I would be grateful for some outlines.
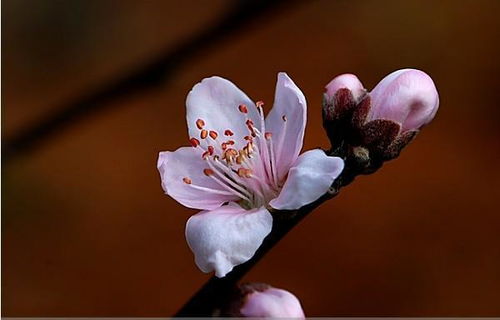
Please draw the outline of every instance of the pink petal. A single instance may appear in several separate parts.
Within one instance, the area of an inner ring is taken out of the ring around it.
[[[246,317],[259,317],[282,318],[305,318],[300,302],[293,294],[285,290],[274,288],[270,288],[261,292],[257,291],[250,294],[246,297],[246,302],[240,310],[241,314]]]
[[[187,121],[190,138],[195,138],[200,139],[200,130],[195,123],[200,119],[204,122],[203,129],[216,132],[221,142],[225,141],[230,138],[236,142],[235,147],[238,149],[243,147],[246,142],[243,138],[250,134],[246,124],[246,119],[251,119],[257,128],[260,128],[260,118],[254,103],[238,88],[231,82],[221,77],[213,76],[215,77],[205,78],[199,83],[195,85],[188,95],[186,100],[187,110]],[[235,135],[229,137],[224,135],[225,130],[229,130]],[[241,112],[239,106],[244,104],[248,113]],[[216,144],[208,136],[207,141],[212,144]]]
[[[339,89],[347,88],[351,91],[354,99],[356,101],[363,95],[364,95],[366,91],[363,86],[359,79],[355,75],[351,74],[343,74],[336,77],[328,83],[326,87],[325,86],[327,96],[332,98]]]
[[[299,157],[294,165],[290,170],[286,181],[278,197],[270,201],[270,205],[274,208],[280,210],[295,210],[316,200],[326,193],[333,182],[340,174],[344,167],[344,163],[341,158],[328,156],[321,150],[317,149],[306,152]]]
[[[265,122],[266,126],[266,131],[272,132],[272,137],[277,165],[278,179],[283,180],[289,169],[293,164],[297,158],[302,148],[307,115],[307,110],[306,99],[301,91],[288,76],[285,72],[280,72],[278,78],[276,88],[274,105],[267,117]]]
[[[203,169],[207,167],[205,161],[201,156],[202,152],[201,148],[186,147],[182,147],[173,152],[160,152],[157,166],[160,173],[162,185],[165,192],[180,203],[187,207],[198,209],[207,210],[214,209],[221,206],[225,202],[238,200],[237,196],[230,194],[212,179],[203,174]]]
[[[418,129],[432,120],[437,111],[439,103],[439,97],[435,86],[431,78],[425,73],[419,70],[411,69],[401,69],[390,74],[380,81],[370,94],[372,99],[372,105],[369,117],[370,120],[379,119],[388,119],[400,123],[403,131]]]
[[[228,273],[236,266],[249,260],[260,246],[265,237],[271,232],[272,226],[272,215],[263,207],[250,210],[245,210],[235,203],[231,203],[227,205],[210,211],[204,211],[192,216],[188,221],[186,227],[186,235],[187,241],[195,256],[195,261],[198,267],[204,272],[208,272],[215,271],[216,277],[223,277]]]

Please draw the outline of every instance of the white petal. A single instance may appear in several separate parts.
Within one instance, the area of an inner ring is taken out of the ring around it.
[[[316,200],[326,193],[333,182],[340,174],[344,167],[344,163],[341,158],[328,156],[321,150],[317,149],[306,152],[299,157],[294,165],[290,170],[285,184],[278,197],[270,201],[270,204],[273,208],[281,210],[294,210],[299,208]]]
[[[221,77],[213,76],[215,77],[206,78],[194,86],[187,96],[186,104],[187,108],[187,123],[190,137],[200,139],[200,130],[195,123],[199,118],[205,122],[203,129],[216,131],[220,141],[234,140],[236,149],[242,148],[246,142],[243,138],[250,134],[246,124],[246,119],[251,119],[256,127],[260,129],[259,115],[254,103],[249,97],[231,82]],[[241,112],[238,107],[243,104],[246,105],[248,112],[247,114]],[[234,136],[224,136],[224,132],[228,129],[234,133]],[[209,143],[214,144],[210,137],[206,138]]]
[[[246,210],[234,203],[210,211],[204,211],[192,216],[188,221],[186,227],[186,236],[188,244],[195,256],[195,261],[198,267],[204,272],[208,272],[215,271],[216,277],[223,277],[228,273],[236,266],[249,260],[260,246],[265,237],[271,232],[272,226],[272,216],[264,207],[251,210]]]
[[[180,203],[187,207],[205,210],[214,209],[221,206],[224,202],[235,201],[238,197],[228,192],[212,179],[203,174],[203,170],[207,165],[201,156],[202,152],[201,148],[186,147],[182,147],[173,152],[160,152],[157,166],[160,173],[162,185],[165,192]],[[184,178],[189,179],[191,184],[185,183]]]
[[[286,73],[280,72],[278,78],[276,88],[274,105],[266,119],[266,130],[272,133],[274,148],[278,170],[278,177],[280,181],[285,177],[289,169],[296,160],[302,148],[305,128],[306,124],[307,110],[306,100],[302,92],[288,76]]]

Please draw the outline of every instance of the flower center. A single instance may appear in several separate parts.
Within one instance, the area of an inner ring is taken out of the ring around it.
[[[276,155],[274,149],[272,132],[266,132],[263,106],[263,102],[259,101],[255,104],[259,114],[260,130],[255,126],[253,121],[248,118],[248,107],[244,104],[236,106],[241,113],[245,115],[244,122],[248,132],[241,142],[242,148],[238,149],[235,147],[236,143],[231,137],[235,134],[228,128],[221,135],[218,131],[206,129],[204,119],[198,119],[195,124],[199,131],[199,139],[192,137],[189,141],[194,148],[203,148],[202,158],[206,161],[207,167],[198,169],[211,178],[226,191],[211,190],[215,193],[236,195],[241,199],[238,204],[247,209],[263,206],[278,195],[283,183],[278,176]],[[183,181],[194,188],[208,190],[202,187],[194,185],[189,177],[184,177]],[[286,123],[286,116],[281,118]]]

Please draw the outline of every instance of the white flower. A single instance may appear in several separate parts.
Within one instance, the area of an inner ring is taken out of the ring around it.
[[[160,152],[158,166],[164,191],[180,203],[188,207],[204,210],[188,219],[186,230],[186,239],[195,256],[195,262],[203,272],[215,271],[217,277],[223,277],[237,265],[244,263],[252,257],[272,228],[272,217],[267,208],[271,207],[280,210],[294,210],[314,201],[324,194],[343,169],[343,161],[339,158],[327,156],[322,150],[311,150],[299,156],[302,147],[306,121],[306,101],[301,91],[285,73],[278,73],[274,105],[265,119],[262,102],[253,103],[244,93],[228,80],[218,77],[207,78],[193,87],[187,98],[187,118],[191,147],[182,147],[173,152]]]

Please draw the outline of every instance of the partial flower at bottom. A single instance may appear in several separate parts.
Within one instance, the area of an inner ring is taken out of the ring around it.
[[[295,210],[316,200],[324,194],[342,171],[344,164],[342,159],[328,156],[321,150],[312,150],[299,155],[302,148],[306,121],[306,101],[302,92],[285,73],[278,73],[274,105],[265,118],[262,101],[255,103],[231,82],[219,77],[207,78],[193,87],[187,98],[187,122],[191,147],[182,147],[173,152],[160,152],[158,166],[164,191],[186,207],[203,210],[189,219],[186,226],[186,237],[198,267],[205,272],[215,271],[216,276],[223,277],[236,266],[250,260],[267,235],[271,232],[273,220],[268,209]]]
[[[273,318],[293,318],[304,319],[305,315],[300,302],[295,295],[286,290],[275,288],[263,283],[250,283],[239,286],[238,291],[230,302],[227,309],[223,311],[223,316],[244,317]]]

